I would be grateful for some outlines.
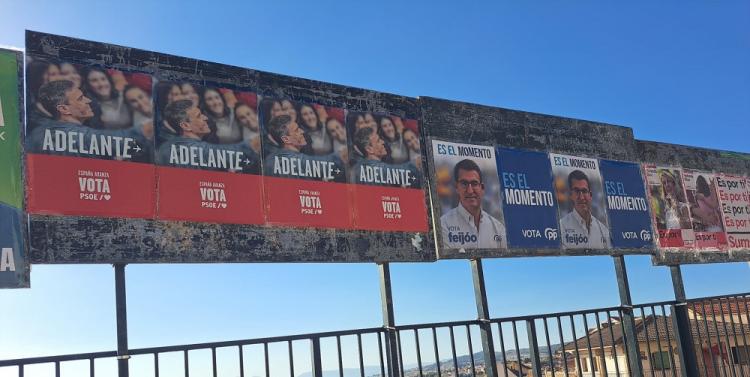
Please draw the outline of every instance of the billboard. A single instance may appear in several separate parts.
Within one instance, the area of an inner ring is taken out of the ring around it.
[[[501,190],[495,155],[495,147],[489,146],[454,143],[433,139],[431,143],[434,164],[436,185],[434,190],[440,202],[432,204],[440,208],[440,242],[445,251],[441,250],[441,254],[451,249],[458,250],[462,253],[470,253],[476,249],[508,249],[501,199]]]
[[[29,287],[29,266],[27,262],[27,245],[25,237],[26,229],[23,208],[24,199],[22,174],[21,111],[21,105],[19,95],[22,91],[21,75],[22,69],[22,53],[15,51],[0,49],[0,164],[3,176],[0,182],[0,288],[18,288]]]
[[[646,194],[640,166],[635,163],[607,160],[600,160],[600,169],[604,183],[604,189],[607,202],[607,211],[610,224],[612,247],[618,249],[648,249],[653,248],[654,244],[653,232]]]
[[[728,174],[717,174],[715,177],[716,191],[720,202],[720,215],[727,234],[728,247],[733,250],[740,249],[750,249],[750,191],[748,185],[749,183],[747,177]]]
[[[560,242],[557,212],[557,202],[552,185],[552,179],[549,160],[547,153],[497,147],[497,162],[502,188],[502,200],[506,223],[507,235],[509,247],[516,248],[560,248]]]
[[[594,159],[551,153],[549,156],[552,168],[555,192],[557,196],[562,245],[566,249],[609,249],[611,245],[609,228],[606,210],[606,199],[601,175],[599,171],[598,160]]]

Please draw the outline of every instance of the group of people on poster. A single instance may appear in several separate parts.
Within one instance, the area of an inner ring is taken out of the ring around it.
[[[443,246],[451,249],[559,248],[570,249],[650,248],[656,240],[661,247],[686,247],[727,249],[726,216],[730,211],[723,201],[735,196],[722,194],[722,187],[740,186],[712,173],[644,165],[645,182],[639,164],[485,146],[462,144],[432,140],[432,152],[435,163],[435,188],[441,209],[440,225]],[[749,210],[738,205],[734,212],[743,213]],[[731,239],[738,240],[742,231]]]

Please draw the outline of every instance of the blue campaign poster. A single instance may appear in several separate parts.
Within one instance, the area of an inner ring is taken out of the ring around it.
[[[610,224],[612,245],[615,248],[645,248],[653,246],[653,237],[650,217],[643,178],[642,178],[639,165],[634,163],[605,160],[600,160],[600,170],[603,178]]]
[[[507,237],[509,248],[560,248],[560,241],[557,214],[557,206],[553,188],[549,159],[546,153],[503,148],[498,147],[496,155],[498,169],[502,190],[503,206],[506,222]]]
[[[28,272],[24,257],[23,218],[21,210],[0,202],[0,288],[16,288],[29,287]]]

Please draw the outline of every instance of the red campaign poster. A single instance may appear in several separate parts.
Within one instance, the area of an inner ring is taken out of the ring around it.
[[[695,244],[695,238],[691,220],[682,177],[683,173],[682,169],[658,166],[646,163],[643,167],[652,213],[658,236],[659,246],[663,248],[693,248]]]
[[[155,211],[155,170],[152,164],[153,140],[153,107],[150,90],[151,76],[144,74],[53,60],[46,57],[29,54],[27,64],[27,114],[28,124],[26,138],[27,164],[27,196],[29,213],[58,215],[75,215],[109,217],[153,218]]]
[[[356,229],[366,230],[420,232],[428,232],[427,215],[423,185],[423,178],[419,137],[415,127],[406,127],[405,124],[415,124],[414,120],[403,120],[399,117],[367,112],[348,112],[347,117],[347,127],[352,137],[350,157],[350,179],[353,189],[353,203]]]
[[[260,173],[260,136],[257,113],[257,98],[255,94],[216,86],[200,85],[187,81],[178,82],[164,81],[156,85],[158,122],[157,132],[159,143],[156,154],[158,185],[158,203],[157,218],[167,220],[240,224],[263,224],[265,220],[263,205],[262,180]]]
[[[711,173],[692,170],[684,169],[683,177],[687,199],[689,204],[693,229],[695,233],[695,248],[727,250],[727,236],[724,228],[716,184],[716,176]]]
[[[354,228],[349,185],[346,183],[349,135],[343,124],[341,109],[294,101],[289,99],[264,98],[261,102],[260,113],[264,135],[263,149],[265,158],[263,164],[265,196],[269,223],[274,225],[305,227],[348,229]]]

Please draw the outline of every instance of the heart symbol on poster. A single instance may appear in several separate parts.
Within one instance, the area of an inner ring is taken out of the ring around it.
[[[110,201],[111,195],[107,194],[106,194],[102,196],[104,197],[103,198],[108,201],[109,199]]]
[[[225,203],[221,203],[220,206],[222,208],[226,208],[227,206],[227,204]]]

